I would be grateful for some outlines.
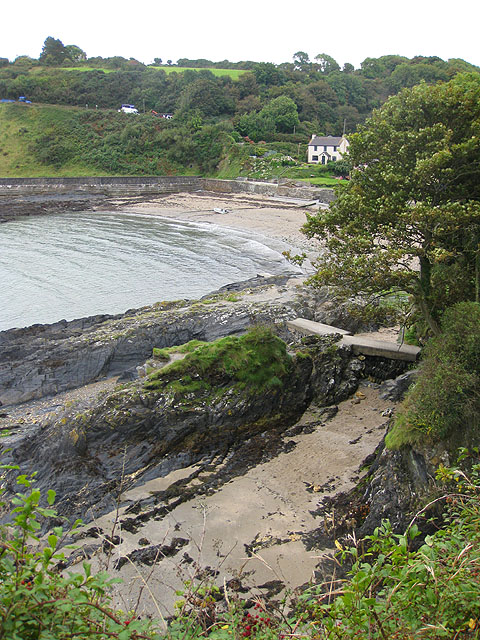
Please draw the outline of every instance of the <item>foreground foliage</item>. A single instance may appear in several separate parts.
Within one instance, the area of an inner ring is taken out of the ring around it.
[[[419,531],[413,520],[404,535],[394,534],[387,520],[371,535],[344,548],[338,543],[338,558],[351,567],[346,578],[310,588],[299,597],[294,611],[288,616],[276,604],[259,601],[251,613],[245,611],[236,601],[230,602],[226,613],[219,614],[215,589],[209,592],[203,588],[194,592],[194,596],[182,601],[177,619],[171,624],[169,638],[177,640],[206,637],[217,640],[252,638],[259,640],[276,640],[280,638],[309,638],[319,640],[408,640],[425,639],[474,640],[480,637],[480,461],[477,450],[468,475],[456,468],[440,467],[437,473],[438,488],[446,492],[436,500],[446,503],[442,528],[418,543]]]
[[[303,592],[290,612],[281,604],[256,599],[248,608],[236,593],[221,589],[202,578],[186,583],[176,606],[176,613],[165,630],[147,620],[140,620],[134,612],[121,612],[111,607],[110,590],[114,582],[104,573],[92,575],[88,564],[84,563],[82,574],[62,571],[64,556],[59,550],[64,543],[64,532],[58,526],[39,543],[38,532],[44,519],[57,515],[52,508],[55,493],[49,492],[47,509],[40,506],[40,492],[35,489],[32,478],[18,476],[18,483],[24,488],[12,501],[9,524],[0,528],[0,574],[2,582],[0,597],[0,638],[11,640],[64,640],[68,638],[134,640],[144,639],[193,640],[200,638],[220,640],[308,638],[319,640],[384,640],[449,639],[478,640],[480,633],[480,460],[477,449],[465,466],[471,470],[467,474],[458,468],[440,467],[437,472],[438,489],[445,492],[435,500],[446,504],[442,527],[417,545],[419,532],[413,520],[404,535],[394,534],[387,520],[370,536],[349,546],[338,545],[338,559],[350,566],[347,578],[312,587]],[[461,458],[469,458],[463,450]]]
[[[13,498],[9,525],[3,525],[0,530],[0,637],[9,640],[61,640],[69,638],[86,638],[128,640],[145,639],[154,637],[150,622],[137,620],[135,614],[117,611],[111,606],[109,592],[114,581],[105,573],[91,574],[90,565],[83,563],[83,573],[61,573],[61,567],[65,555],[59,551],[66,537],[61,527],[56,527],[40,544],[38,533],[44,520],[57,514],[51,507],[55,497],[53,490],[48,495],[49,508],[40,507],[40,492],[34,488],[32,478],[20,475],[16,481],[25,489]],[[8,505],[2,504],[3,510]]]
[[[480,530],[479,477],[478,451],[470,476],[457,469],[440,467],[436,477],[447,488],[453,489],[452,494],[443,497],[447,502],[443,528],[425,539],[423,544],[416,550],[412,550],[412,542],[420,533],[413,522],[404,535],[394,535],[389,523],[385,522],[361,543],[341,551],[340,556],[353,562],[348,581],[339,588],[339,595],[329,602],[331,595],[323,593],[312,600],[309,593],[302,597],[304,604],[300,612],[308,611],[313,624],[320,629],[314,637],[342,640],[346,638],[412,640],[416,638],[426,638],[430,640],[480,637]]]

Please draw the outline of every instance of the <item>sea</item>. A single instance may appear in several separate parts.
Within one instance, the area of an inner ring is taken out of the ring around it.
[[[73,319],[98,314],[115,314],[161,301],[183,299],[197,299],[227,284],[244,280],[265,273],[275,275],[296,272],[296,268],[286,261],[282,253],[288,246],[283,242],[245,231],[223,227],[209,223],[195,223],[139,214],[103,211],[99,212],[68,212],[20,218],[0,225],[0,330]]]

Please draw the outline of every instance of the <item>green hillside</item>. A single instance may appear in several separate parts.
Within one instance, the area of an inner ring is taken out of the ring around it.
[[[46,105],[28,105],[20,103],[0,104],[0,175],[6,177],[41,176],[134,175],[172,175],[205,174],[212,173],[233,141],[223,127],[206,125],[198,129],[158,118],[150,114],[131,115],[105,109],[91,109]]]
[[[291,63],[239,62],[179,59],[176,66],[155,58],[155,64],[147,66],[132,58],[89,58],[77,47],[66,47],[60,42],[48,37],[38,60],[21,56],[12,62],[0,57],[0,100],[15,101],[22,95],[34,104],[0,103],[0,171],[2,176],[83,175],[168,175],[197,173],[231,178],[243,175],[257,179],[286,178],[321,180],[321,184],[335,184],[335,180],[310,168],[302,173],[288,167],[291,161],[305,162],[307,144],[313,134],[337,136],[354,133],[388,97],[420,83],[435,84],[446,82],[460,72],[478,73],[480,69],[462,60],[418,56],[411,59],[400,56],[384,56],[366,59],[358,70],[347,64],[342,68],[331,56],[323,54],[310,61],[307,54],[298,51]],[[135,104],[140,115],[121,114],[117,111],[123,103]],[[158,116],[166,113],[173,115],[168,121]]]
[[[328,167],[305,165],[306,144],[279,142],[256,144],[237,143],[238,136],[230,123],[223,122],[194,128],[191,123],[158,118],[149,113],[136,115],[119,113],[115,110],[83,108],[53,105],[30,105],[17,103],[0,104],[0,177],[40,177],[106,175],[173,175],[206,174],[226,178],[245,176],[255,179],[289,178],[329,186],[337,183]],[[340,162],[333,169],[341,169]]]
[[[19,177],[30,176],[34,177],[53,176],[82,176],[95,175],[99,171],[90,163],[74,156],[57,165],[42,162],[41,146],[46,150],[50,148],[47,142],[48,137],[52,138],[54,130],[64,131],[69,128],[78,109],[72,107],[42,106],[20,104],[0,104],[0,177]],[[71,145],[66,141],[64,148],[72,147],[76,140],[76,136],[71,135]],[[111,175],[106,170],[103,175]]]

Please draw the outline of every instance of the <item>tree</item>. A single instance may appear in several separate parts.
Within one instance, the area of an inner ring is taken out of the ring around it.
[[[312,64],[307,53],[302,51],[298,51],[293,55],[293,59],[295,68],[301,71],[307,71],[311,68]]]
[[[448,80],[449,76],[446,63],[440,65],[432,63],[418,63],[414,64],[401,64],[396,67],[387,80],[387,85],[392,91],[397,92],[401,89],[407,87],[411,87],[423,81],[430,83],[435,83]]]
[[[285,80],[285,74],[272,63],[259,63],[254,66],[253,70],[258,84],[261,85],[271,86],[283,84]]]
[[[68,45],[64,47],[67,54],[66,58],[76,63],[86,61],[87,57],[86,53],[79,47],[76,45]]]
[[[68,53],[66,48],[60,40],[52,37],[47,37],[44,43],[39,59],[42,62],[47,65],[55,66],[60,65],[68,58]]]
[[[334,58],[324,53],[322,53],[315,56],[316,66],[320,72],[324,75],[328,75],[334,71],[339,71],[340,67]]]
[[[299,121],[297,107],[295,102],[287,96],[283,95],[272,100],[261,110],[260,115],[268,119],[270,118],[274,121],[277,131],[291,133],[296,125],[298,127]]]
[[[273,139],[276,131],[275,123],[272,117],[263,115],[260,113],[251,112],[253,113],[246,113],[239,118],[235,127],[238,132],[243,136],[247,136],[252,140],[256,142],[263,140],[269,141]]]
[[[196,76],[194,81],[186,87],[182,93],[179,106],[182,111],[188,111],[194,109],[198,110],[203,116],[215,116],[224,113],[233,113],[234,109],[234,104],[222,86],[220,81],[215,78],[211,72],[204,71],[205,76],[197,75],[198,72],[194,72]]]
[[[321,239],[327,249],[317,262],[317,272],[311,282],[318,284],[336,284],[347,295],[366,294],[376,297],[394,292],[407,292],[433,333],[439,334],[438,321],[445,307],[462,300],[480,300],[480,74],[460,74],[448,83],[432,86],[422,84],[390,98],[351,138],[349,159],[354,167],[349,184],[337,190],[337,199],[328,210],[309,217],[304,229],[307,236]]]

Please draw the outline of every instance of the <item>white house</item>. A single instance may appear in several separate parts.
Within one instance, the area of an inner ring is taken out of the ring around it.
[[[345,137],[325,136],[318,136],[313,134],[308,146],[308,163],[325,164],[330,161],[336,161],[341,159],[348,149],[349,143]]]

